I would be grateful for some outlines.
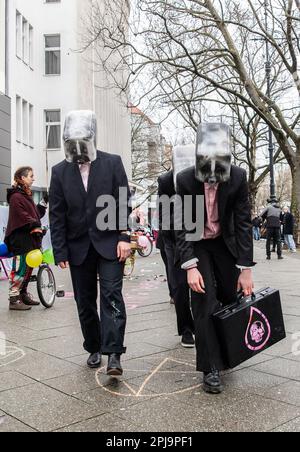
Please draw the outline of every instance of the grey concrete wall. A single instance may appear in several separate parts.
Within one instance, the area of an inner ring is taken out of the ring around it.
[[[0,203],[5,202],[6,200],[6,190],[11,184],[11,106],[10,99],[4,95],[0,94]]]

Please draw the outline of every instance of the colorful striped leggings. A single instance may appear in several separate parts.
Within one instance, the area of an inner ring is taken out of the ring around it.
[[[13,258],[13,265],[12,270],[10,276],[9,297],[18,297],[22,294],[27,292],[28,285],[30,281],[32,275],[33,269],[27,266],[26,261],[26,255],[18,257]]]

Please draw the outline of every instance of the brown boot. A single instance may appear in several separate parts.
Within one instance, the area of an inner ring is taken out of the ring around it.
[[[27,306],[39,306],[40,304],[40,303],[34,300],[32,295],[28,293],[22,293],[21,292],[20,297],[21,302]]]
[[[14,311],[27,311],[31,310],[31,308],[30,306],[26,306],[20,299],[19,297],[10,297],[9,302],[10,300],[9,309],[9,310]]]

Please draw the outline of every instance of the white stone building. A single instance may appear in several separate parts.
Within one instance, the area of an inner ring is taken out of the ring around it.
[[[103,88],[105,81],[100,71],[93,71],[92,51],[80,54],[83,19],[88,10],[91,0],[9,0],[8,63],[8,92],[12,102],[12,173],[17,167],[30,164],[35,168],[36,184],[36,192],[41,191],[47,187],[51,173],[51,167],[64,159],[61,138],[65,115],[72,109],[95,109],[98,119],[98,146],[101,150],[121,155],[130,179],[131,177],[131,158],[130,113],[113,90]],[[47,177],[47,154],[49,171]]]

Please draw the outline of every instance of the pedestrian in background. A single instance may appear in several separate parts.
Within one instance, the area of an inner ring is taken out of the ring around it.
[[[181,344],[184,348],[195,348],[194,332],[195,333],[194,323],[191,310],[191,292],[188,284],[186,271],[176,267],[175,263],[176,249],[176,238],[174,228],[174,204],[171,202],[171,207],[170,230],[163,230],[162,225],[162,216],[160,213],[160,232],[163,252],[165,255],[167,263],[166,267],[168,282],[170,287],[176,310],[177,318],[178,334],[182,337]],[[175,185],[176,174],[173,170],[159,177],[158,181],[159,189],[159,197],[168,196],[170,200],[174,200],[176,194]],[[194,162],[195,152],[193,149],[192,153]],[[189,161],[187,157],[185,160]],[[176,154],[176,150],[173,152]],[[163,253],[162,258],[164,259]]]
[[[259,241],[261,240],[261,235],[262,219],[257,215],[253,220],[252,222],[253,226],[253,232],[254,240]]]
[[[277,244],[277,249],[278,259],[281,260],[283,259],[282,254],[281,229],[281,219],[282,213],[281,209],[277,200],[273,200],[271,205],[270,205],[262,212],[261,216],[263,220],[266,220],[267,234],[267,245],[266,243],[267,260],[271,260],[271,247],[272,239],[274,244]]]
[[[297,252],[296,244],[295,243],[294,236],[295,218],[288,207],[283,208],[282,224],[283,222],[283,233],[285,242],[290,252],[295,253]]]
[[[25,311],[30,310],[32,306],[38,306],[40,303],[34,300],[31,294],[28,293],[28,287],[33,269],[27,266],[26,261],[26,255],[33,250],[41,248],[43,233],[41,222],[41,218],[45,215],[49,196],[45,194],[43,201],[37,207],[34,202],[31,189],[34,182],[34,175],[32,167],[22,167],[15,172],[14,179],[14,184],[12,188],[8,189],[7,196],[7,201],[9,205],[9,218],[6,233],[5,242],[10,253],[14,255],[13,266],[10,276],[9,289],[9,309],[16,311]]]

